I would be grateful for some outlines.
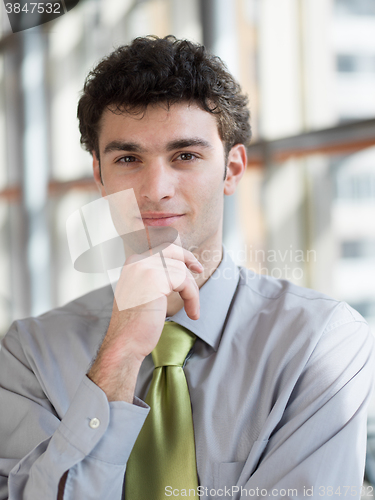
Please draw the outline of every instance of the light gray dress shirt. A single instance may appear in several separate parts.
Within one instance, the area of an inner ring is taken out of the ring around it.
[[[373,358],[373,339],[363,318],[347,305],[319,293],[237,267],[224,250],[223,260],[213,275],[200,290],[201,315],[198,321],[190,320],[183,309],[170,318],[198,335],[192,355],[184,367],[191,396],[201,498],[244,498],[248,497],[295,498],[359,498],[363,475],[366,440],[366,410],[372,386]],[[0,499],[21,500],[56,500],[60,478],[69,469],[64,496],[64,500],[121,500],[127,458],[150,409],[143,400],[152,378],[153,364],[151,355],[144,360],[138,378],[134,403],[108,402],[105,393],[85,376],[107,329],[112,309],[113,293],[110,285],[43,315],[15,322],[4,339],[0,355]],[[166,498],[175,496],[171,490],[166,490]]]

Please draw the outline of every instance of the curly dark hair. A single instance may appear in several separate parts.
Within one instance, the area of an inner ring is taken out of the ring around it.
[[[209,53],[204,46],[185,40],[179,40],[170,35],[163,38],[154,36],[140,37],[133,40],[131,44],[119,47],[103,60],[88,74],[78,105],[77,114],[81,136],[81,143],[88,152],[95,152],[99,159],[98,140],[98,124],[105,109],[115,106],[118,112],[139,112],[146,109],[149,104],[166,103],[168,107],[180,101],[193,101],[206,111],[217,115],[218,131],[227,153],[236,144],[241,143],[247,145],[251,140],[250,115],[247,107],[248,99],[241,91],[240,85],[235,81],[220,58]]]

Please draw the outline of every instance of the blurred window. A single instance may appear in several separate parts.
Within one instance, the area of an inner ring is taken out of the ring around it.
[[[337,56],[336,62],[337,70],[340,72],[356,72],[357,70],[357,57],[353,55],[340,54],[338,55]]]
[[[375,72],[375,55],[364,55],[342,54],[338,54],[336,60],[336,66],[338,72],[346,73],[363,72]]]
[[[335,0],[335,5],[337,12],[341,14],[360,15],[371,15],[375,16],[375,0]]]
[[[343,241],[341,244],[341,258],[364,258],[375,257],[375,240],[353,240],[349,241]]]
[[[375,199],[375,173],[367,172],[362,174],[339,177],[336,181],[336,198],[341,199],[354,200]]]
[[[365,300],[360,302],[355,303],[351,303],[351,306],[361,314],[362,316],[367,317],[375,317],[375,302]]]

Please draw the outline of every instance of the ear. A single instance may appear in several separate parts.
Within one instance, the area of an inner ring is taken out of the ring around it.
[[[93,160],[93,174],[95,182],[99,190],[99,191],[103,197],[107,195],[106,194],[102,180],[100,169],[99,159],[97,157],[95,152],[93,150],[92,154]]]
[[[246,147],[242,144],[235,144],[230,151],[228,156],[227,171],[226,177],[224,183],[224,195],[231,195],[235,192],[237,185],[242,177],[246,168],[247,162]]]

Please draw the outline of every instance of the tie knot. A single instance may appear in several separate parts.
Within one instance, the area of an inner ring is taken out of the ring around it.
[[[185,360],[187,355],[194,344],[196,337],[192,332],[174,322],[165,322],[165,324],[161,336],[157,345],[152,352],[152,356],[155,368],[163,366],[183,366]]]

